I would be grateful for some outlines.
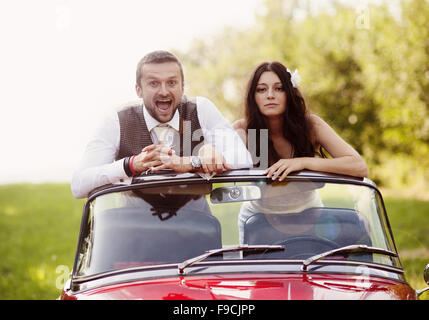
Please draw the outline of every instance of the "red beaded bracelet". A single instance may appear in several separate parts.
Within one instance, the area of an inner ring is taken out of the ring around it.
[[[135,156],[134,154],[133,157],[132,155],[129,161],[129,165],[130,171],[131,171],[133,175],[137,175],[139,173],[135,171],[133,167],[133,160]]]

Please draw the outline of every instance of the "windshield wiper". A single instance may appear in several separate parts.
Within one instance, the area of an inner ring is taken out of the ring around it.
[[[366,245],[350,245],[335,249],[319,254],[313,256],[304,260],[303,262],[302,271],[307,271],[307,267],[314,262],[328,256],[334,255],[338,253],[351,252],[366,252],[383,254],[388,256],[397,257],[397,254],[391,251],[380,248],[374,247],[370,247]]]
[[[199,262],[213,255],[226,252],[244,251],[251,250],[284,250],[285,246],[283,245],[240,245],[231,247],[215,249],[207,251],[203,254],[189,259],[184,261],[178,265],[178,270],[179,274],[184,274],[184,269],[190,266],[195,263]]]

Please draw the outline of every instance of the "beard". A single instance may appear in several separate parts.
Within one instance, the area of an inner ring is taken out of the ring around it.
[[[178,106],[178,104],[173,97],[170,96],[166,97],[155,97],[150,101],[143,101],[149,114],[154,118],[160,122],[163,123],[170,121],[173,117],[176,110]]]

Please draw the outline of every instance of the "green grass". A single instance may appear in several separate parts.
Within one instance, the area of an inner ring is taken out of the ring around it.
[[[71,270],[75,252],[83,203],[73,198],[71,194],[69,185],[46,184],[42,185],[27,185],[20,185],[0,186],[0,299],[56,299],[61,291],[56,288],[57,278],[65,275],[56,272],[58,266],[64,266],[62,270]]]
[[[414,289],[421,289],[427,286],[423,278],[423,271],[425,267],[429,262],[429,201],[422,201],[420,200],[385,197],[384,199],[386,208],[393,233],[395,242],[405,271],[406,279]],[[429,293],[427,292],[420,296],[420,299],[429,300]]]
[[[59,184],[47,184],[37,185],[25,184],[0,186],[0,299],[56,299],[62,291],[56,287],[64,277],[63,270],[71,270],[75,252],[83,205],[85,201],[74,199],[71,194],[69,185]],[[394,235],[408,281],[416,289],[421,289],[427,285],[423,282],[422,272],[429,259],[429,201],[421,201],[410,199],[401,199],[386,197],[385,201]],[[429,294],[425,293],[420,298],[429,300]]]

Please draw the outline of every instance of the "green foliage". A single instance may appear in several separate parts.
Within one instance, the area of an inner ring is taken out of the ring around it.
[[[368,5],[364,12],[332,2],[335,7],[335,12],[308,12],[309,7],[297,2],[285,9],[283,0],[265,0],[265,11],[256,17],[256,24],[247,30],[228,28],[210,38],[196,40],[188,50],[179,53],[184,63],[187,75],[187,90],[190,94],[208,96],[231,121],[243,116],[242,101],[249,74],[258,63],[269,60],[278,60],[286,64],[291,70],[298,67],[302,80],[300,87],[310,109],[321,116],[337,130],[341,136],[363,154],[370,168],[370,177],[379,184],[397,188],[414,187],[413,192],[428,186],[429,169],[429,2],[425,0],[404,0],[400,2],[400,14],[392,15],[393,4],[387,2],[380,6]],[[298,19],[296,13],[307,10],[308,15],[303,19]],[[362,27],[358,23],[362,14],[366,24]]]
[[[405,273],[406,279],[414,289],[421,289],[427,286],[423,278],[423,271],[425,267],[429,262],[429,202],[411,199],[406,199],[398,197],[393,197],[389,196],[384,198],[387,212],[396,244]],[[429,299],[429,294],[425,293],[419,299]]]
[[[62,291],[56,287],[58,278],[63,274],[57,273],[59,265],[71,271],[75,253],[83,205],[83,201],[74,199],[71,193],[69,185],[47,184],[49,185],[22,185],[0,186],[0,299],[56,299]]]

